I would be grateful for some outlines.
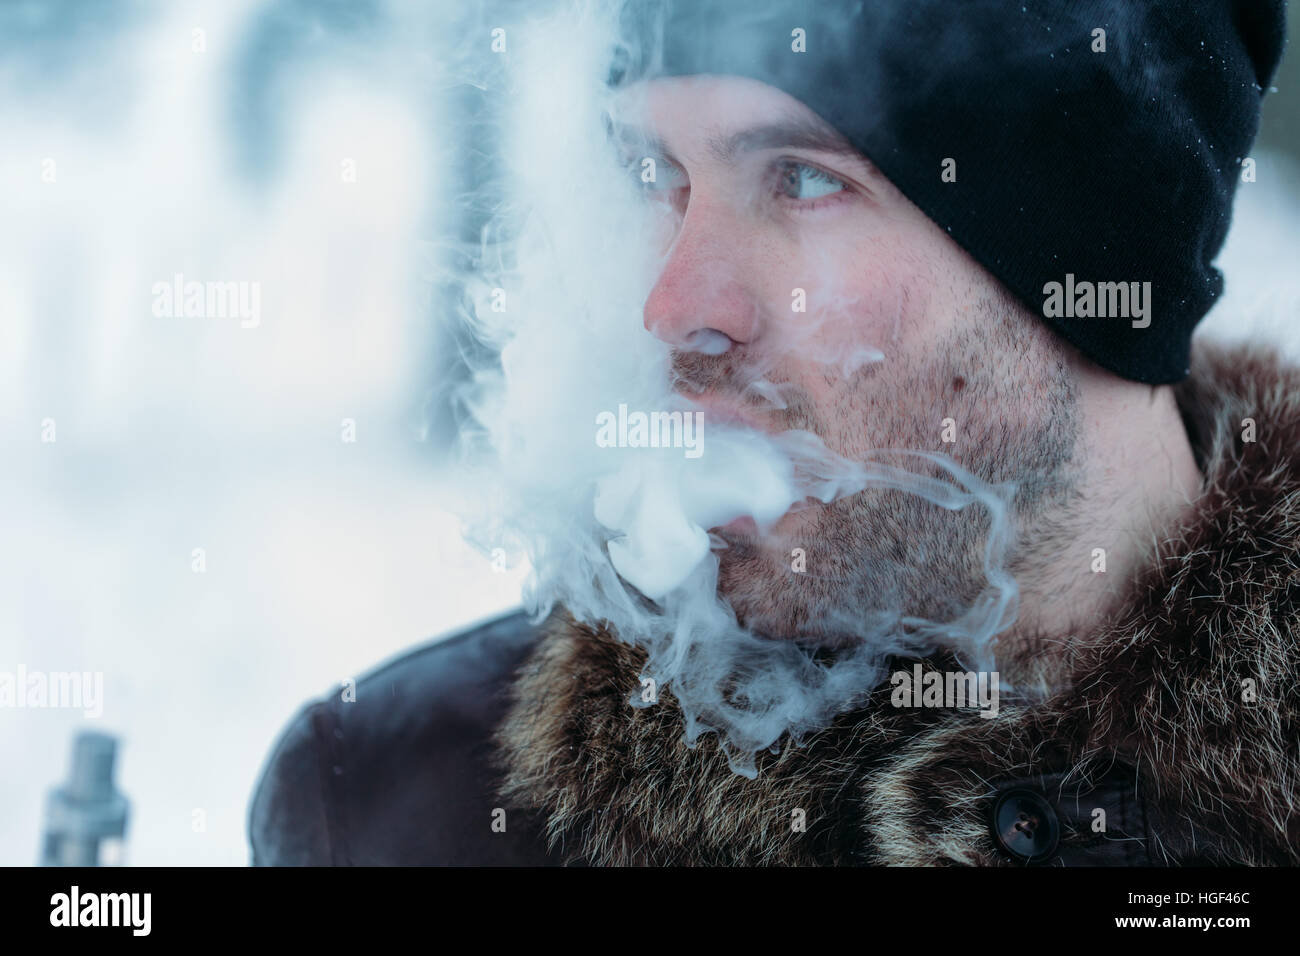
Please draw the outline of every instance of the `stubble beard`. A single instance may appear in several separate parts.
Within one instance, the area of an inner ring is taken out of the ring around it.
[[[921,357],[862,371],[834,392],[843,396],[830,410],[815,409],[797,400],[782,415],[784,427],[811,430],[833,447],[916,449],[945,454],[986,483],[1016,482],[1009,513],[1020,541],[1037,526],[1069,529],[1079,498],[1077,395],[1060,342],[1008,297],[992,296],[976,308],[977,328],[959,331]],[[829,647],[850,646],[877,632],[883,618],[914,617],[942,623],[956,619],[988,587],[990,512],[977,505],[951,512],[918,495],[893,489],[869,489],[825,505],[818,504],[784,519],[769,536],[729,535],[719,552],[719,594],[728,601],[742,626],[758,635]],[[993,556],[1014,574],[1024,573],[1015,545],[1008,554]],[[941,421],[954,419],[957,441],[943,442]],[[862,423],[853,429],[828,429],[827,421]],[[947,477],[937,465],[918,469],[929,477]]]

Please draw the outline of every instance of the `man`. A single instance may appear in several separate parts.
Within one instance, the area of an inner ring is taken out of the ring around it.
[[[1193,15],[1143,4],[934,3],[787,5],[737,19],[728,3],[677,4],[628,28],[662,28],[661,56],[633,46],[610,77],[635,103],[608,125],[630,165],[656,170],[649,183],[666,245],[642,314],[645,329],[671,349],[673,388],[722,418],[768,435],[811,434],[836,462],[869,462],[885,448],[922,452],[921,475],[955,475],[988,509],[979,521],[932,493],[886,482],[804,503],[768,523],[741,518],[712,528],[717,590],[749,647],[800,649],[735,657],[724,697],[702,701],[699,655],[682,654],[662,697],[643,697],[648,649],[619,630],[616,616],[555,614],[541,627],[513,615],[411,654],[363,680],[354,706],[327,699],[307,707],[280,741],[250,809],[255,863],[1151,864],[1300,862],[1297,655],[1300,501],[1300,374],[1263,347],[1226,351],[1191,339],[1223,283],[1211,262],[1226,234],[1232,196],[1281,47],[1281,4],[1206,4]],[[1012,690],[976,709],[932,692],[963,673]],[[808,674],[816,719],[786,713],[797,668]],[[790,302],[807,288],[820,302],[812,322]],[[836,697],[822,687],[847,672],[863,682]],[[990,543],[1008,528],[1005,582]],[[869,650],[890,664],[843,671]],[[966,670],[986,650],[997,669]],[[702,641],[730,647],[724,627]],[[797,549],[815,573],[790,564]]]

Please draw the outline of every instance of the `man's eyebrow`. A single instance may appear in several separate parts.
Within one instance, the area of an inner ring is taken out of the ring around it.
[[[823,123],[796,119],[744,129],[726,136],[716,135],[709,139],[708,146],[711,155],[721,163],[732,163],[739,154],[764,149],[794,148],[825,153],[866,162],[864,155],[833,128]]]
[[[821,122],[793,119],[740,130],[727,135],[716,134],[708,139],[707,144],[710,155],[719,162],[730,164],[742,153],[765,149],[795,148],[818,152],[855,160],[867,166],[871,165],[868,158],[832,127]],[[664,142],[643,128],[613,122],[606,117],[606,126],[609,137],[623,145],[642,147],[666,158],[670,155]]]

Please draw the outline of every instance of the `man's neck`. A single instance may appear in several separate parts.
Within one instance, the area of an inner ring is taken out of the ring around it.
[[[1034,661],[1041,665],[1068,645],[1089,641],[1104,622],[1122,610],[1131,594],[1135,575],[1149,565],[1159,544],[1176,533],[1199,494],[1203,481],[1171,389],[1110,380],[1083,384],[1080,407],[1083,426],[1077,453],[1082,474],[1072,501],[1021,533],[1028,537],[1027,558],[1015,572],[1021,591],[1020,615],[1012,629],[999,640],[1000,654],[1013,668]]]

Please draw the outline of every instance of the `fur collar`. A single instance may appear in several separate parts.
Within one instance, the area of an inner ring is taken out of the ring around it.
[[[1182,532],[1163,543],[1131,588],[1125,611],[1066,661],[1071,687],[1033,706],[1003,704],[998,718],[982,719],[971,711],[890,708],[887,684],[868,703],[798,747],[760,756],[757,781],[733,775],[711,734],[690,750],[683,743],[682,715],[668,692],[654,708],[634,709],[626,701],[639,688],[640,652],[599,631],[556,617],[515,682],[511,709],[497,736],[506,805],[537,812],[552,847],[569,860],[601,864],[993,864],[1002,862],[988,833],[988,804],[999,780],[1052,777],[1085,785],[1120,765],[1141,798],[1144,860],[1300,864],[1300,674],[1300,372],[1263,347],[1197,345],[1191,377],[1176,389],[1207,482]],[[1096,839],[1086,825],[1064,826],[1063,848]],[[1257,441],[1241,440],[1245,417],[1256,421]],[[1242,699],[1247,681],[1253,682],[1255,700]],[[807,830],[790,826],[800,810]]]

